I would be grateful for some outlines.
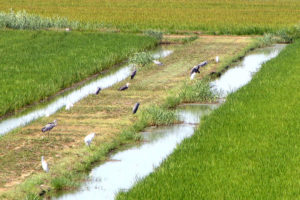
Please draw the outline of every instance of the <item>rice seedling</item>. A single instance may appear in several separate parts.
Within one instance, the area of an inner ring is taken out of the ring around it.
[[[29,104],[43,100],[61,90],[92,75],[110,67],[120,62],[136,52],[150,48],[156,45],[157,40],[150,37],[125,34],[105,34],[82,32],[57,32],[35,31],[7,31],[0,31],[0,46],[1,58],[0,62],[1,82],[0,92],[1,96],[0,103],[0,116],[13,112]]]
[[[300,80],[299,76],[300,72],[300,41],[298,40],[280,53],[278,57],[264,64],[260,72],[255,75],[250,83],[235,93],[228,96],[226,102],[220,107],[202,120],[201,125],[192,137],[185,140],[178,147],[162,164],[155,172],[136,184],[130,191],[120,193],[117,199],[252,199],[297,199],[299,195],[299,182],[297,178],[299,174],[300,148],[299,124],[300,112],[299,93],[294,91],[299,90]]]

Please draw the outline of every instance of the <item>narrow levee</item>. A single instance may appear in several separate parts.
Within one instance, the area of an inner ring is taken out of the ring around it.
[[[145,132],[142,133],[145,143],[143,144],[115,154],[111,156],[108,162],[97,167],[92,170],[87,181],[80,187],[78,191],[69,193],[63,193],[54,199],[64,200],[73,199],[114,199],[117,193],[121,191],[125,192],[131,188],[137,181],[143,178],[155,170],[163,161],[176,147],[183,139],[189,137],[194,133],[196,125],[200,122],[202,116],[209,114],[213,110],[217,108],[220,104],[184,104],[177,107],[177,113],[179,120],[183,123],[169,126],[147,128]],[[250,81],[254,73],[259,70],[263,63],[277,56],[281,50],[286,46],[284,45],[273,45],[275,46],[258,49],[247,55],[244,59],[231,69],[226,72],[218,79],[211,82],[212,90],[221,93],[221,97],[225,98],[229,94],[239,89]]]

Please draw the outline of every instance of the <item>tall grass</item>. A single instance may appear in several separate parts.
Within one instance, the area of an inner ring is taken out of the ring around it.
[[[60,16],[52,17],[43,17],[39,15],[27,13],[25,10],[16,12],[12,10],[8,13],[4,12],[0,12],[0,28],[4,28],[19,29],[23,30],[25,29],[29,29],[33,30],[42,29],[54,28],[58,29],[62,28],[79,29],[91,29],[102,28],[104,24],[96,23],[84,23],[77,21],[71,21],[64,17],[58,17]]]
[[[150,48],[156,45],[157,40],[150,37],[125,34],[107,34],[76,32],[56,32],[34,31],[0,31],[0,50],[1,54],[0,65],[1,82],[0,92],[1,96],[0,101],[0,116],[18,109],[28,104],[42,100],[71,85],[91,75],[106,69],[130,56],[136,52]]]
[[[129,192],[121,193],[117,199],[252,199],[298,199],[300,191],[299,174],[300,150],[299,120],[300,116],[300,93],[298,92],[300,84],[300,41],[298,40],[280,53],[278,57],[263,65],[261,71],[257,73],[249,84],[227,97],[227,101],[221,107],[205,118],[200,127],[192,137],[183,141],[174,152],[156,171],[135,185]]]
[[[123,30],[137,31],[150,29],[174,32],[179,30],[183,31],[192,30],[202,31],[213,34],[237,34],[241,35],[254,34],[263,34],[266,32],[271,32],[275,33],[279,30],[283,30],[287,31],[299,22],[300,14],[298,10],[300,3],[298,0],[277,0],[273,1],[259,0],[253,0],[249,1],[241,0],[180,0],[158,1],[136,0],[103,1],[91,0],[66,1],[52,0],[41,0],[37,1],[27,0],[20,1],[2,0],[0,6],[0,10],[7,11],[12,8],[16,10],[21,10],[25,9],[30,13],[39,14],[43,16],[51,17],[58,16],[65,17],[73,21],[105,24],[105,26],[116,27]]]
[[[164,109],[165,108],[174,108],[181,103],[193,103],[197,102],[206,103],[211,103],[215,102],[218,98],[219,94],[211,90],[209,82],[209,79],[200,79],[202,80],[197,80],[186,82],[183,85],[179,90],[174,91],[168,96],[163,104]]]

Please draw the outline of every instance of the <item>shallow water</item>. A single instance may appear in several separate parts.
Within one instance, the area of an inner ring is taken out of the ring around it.
[[[131,148],[127,150],[114,154],[109,158],[114,161],[109,161],[93,169],[90,173],[89,180],[82,185],[79,190],[73,193],[64,194],[58,198],[54,199],[66,200],[93,199],[106,199],[104,200],[114,199],[115,195],[120,191],[127,190],[131,188],[137,180],[144,177],[150,173],[163,162],[162,161],[173,151],[177,144],[181,142],[185,138],[189,137],[194,133],[195,123],[199,123],[201,116],[208,114],[212,110],[218,106],[216,105],[201,105],[193,104],[191,105],[185,105],[178,108],[177,114],[183,123],[170,126],[156,127],[150,127],[143,133],[143,137],[147,142],[140,146]]]
[[[125,79],[131,75],[133,69],[133,65],[125,65],[115,72],[104,77],[99,78],[72,92],[53,101],[43,108],[37,109],[27,114],[22,115],[18,117],[12,117],[8,119],[4,120],[0,122],[0,136],[18,127],[24,126],[34,120],[38,119],[38,118],[52,115],[60,109],[70,104],[74,104],[79,101],[88,96],[95,93],[98,87],[100,87],[103,89],[110,87],[115,84]],[[170,55],[174,51],[168,50],[160,50],[153,53],[154,59],[164,58]]]
[[[254,51],[248,55],[236,66],[232,68],[227,71],[218,79],[210,83],[213,89],[221,94],[221,97],[226,97],[230,93],[234,92],[238,89],[247,84],[252,78],[253,74],[257,72],[261,68],[262,64],[273,58],[277,56],[280,52],[287,45],[283,44],[277,44],[270,47],[262,48]]]

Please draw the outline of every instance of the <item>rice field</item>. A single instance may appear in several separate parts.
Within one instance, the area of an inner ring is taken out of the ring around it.
[[[18,1],[2,0],[0,6],[0,10],[7,12],[11,9],[17,10],[25,10],[30,13],[38,14],[52,17],[56,16],[65,17],[71,20],[75,20],[85,22],[92,22],[101,23],[108,27],[134,31],[149,29],[157,29],[169,31],[175,31],[196,30],[219,34],[262,34],[265,32],[275,32],[279,30],[291,28],[300,23],[300,1],[296,0],[276,0],[272,1],[268,0],[202,0],[173,0],[159,1],[137,0],[80,0],[76,1],[70,0],[28,0]]]
[[[170,101],[167,97],[179,94],[185,89],[190,90],[189,86],[193,85],[195,81],[222,67],[224,63],[233,58],[241,52],[251,49],[256,43],[253,37],[229,37],[225,36],[215,37],[205,36],[183,46],[179,45],[174,47],[174,53],[161,60],[165,66],[158,66],[152,63],[139,68],[136,77],[132,80],[128,79],[102,91],[97,95],[91,95],[75,104],[70,110],[63,109],[51,116],[41,118],[0,138],[0,163],[6,163],[0,166],[0,199],[22,199],[37,196],[42,189],[51,188],[50,195],[61,189],[72,190],[85,178],[85,172],[89,170],[97,163],[105,160],[108,153],[115,149],[123,148],[127,144],[136,142],[140,136],[139,131],[146,126],[155,125],[169,124],[174,122],[174,113],[161,108],[165,102]],[[221,63],[209,63],[193,81],[189,80],[190,67],[198,63],[204,59],[209,60],[215,57],[215,53],[220,55]],[[54,119],[58,120],[58,126],[51,130],[49,138],[40,131],[43,126]],[[96,136],[90,149],[85,146],[83,139],[89,132],[95,132]],[[41,167],[40,155],[44,155],[50,167],[50,174],[45,174]],[[203,98],[200,96],[192,95],[188,92],[180,97],[182,101]],[[137,102],[142,103],[136,115],[132,115],[132,107]],[[131,82],[130,89],[121,92],[117,90],[127,82]],[[195,88],[201,89],[200,84],[196,84]]]
[[[300,145],[299,125],[300,113],[299,93],[300,85],[300,39],[281,52],[279,56],[263,65],[261,71],[256,74],[250,83],[235,93],[228,96],[226,101],[223,105],[206,117],[194,135],[179,145],[172,155],[167,158],[155,172],[139,182],[128,192],[121,193],[117,199],[230,199],[299,199],[300,189],[299,179]]]
[[[73,84],[112,66],[113,65],[120,62],[136,52],[156,46],[157,40],[151,37],[126,34],[116,34],[85,32],[25,31],[6,31],[0,31],[0,72],[1,76],[0,83],[0,92],[1,96],[0,101],[0,116],[13,112],[27,105],[44,100],[48,97]]]

